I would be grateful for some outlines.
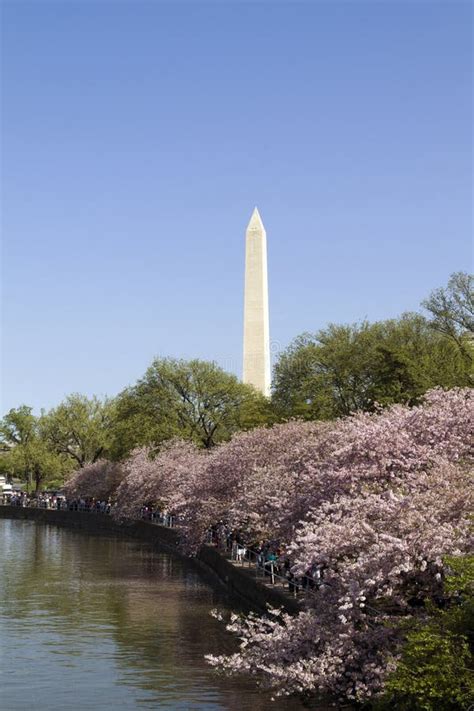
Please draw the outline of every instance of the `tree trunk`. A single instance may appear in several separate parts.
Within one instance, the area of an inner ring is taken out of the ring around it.
[[[38,494],[42,480],[42,476],[41,469],[38,465],[36,465],[34,470],[35,488],[35,494]]]

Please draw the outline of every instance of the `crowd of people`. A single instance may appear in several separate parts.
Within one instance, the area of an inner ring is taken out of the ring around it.
[[[90,498],[67,499],[65,496],[59,493],[41,493],[37,495],[30,495],[25,492],[21,492],[7,497],[3,496],[3,504],[9,504],[13,506],[68,511],[77,511],[110,514],[112,505],[110,500],[98,500]]]
[[[172,516],[169,512],[159,507],[155,507],[151,504],[143,506],[140,510],[140,517],[144,520],[169,527],[173,527],[176,522],[176,517]]]
[[[278,541],[267,541],[261,540],[254,543],[246,541],[241,531],[233,531],[223,521],[209,529],[207,542],[215,546],[238,563],[253,565],[266,577],[270,577],[273,584],[277,580],[287,584],[290,592],[295,594],[301,590],[310,590],[317,589],[324,584],[324,566],[311,566],[303,576],[296,576],[292,571],[292,562],[284,546]]]

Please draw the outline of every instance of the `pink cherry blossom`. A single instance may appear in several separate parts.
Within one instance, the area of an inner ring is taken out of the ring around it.
[[[75,471],[63,487],[63,491],[67,497],[72,499],[82,497],[93,498],[100,500],[105,500],[114,495],[116,490],[124,476],[124,471],[121,465],[107,461],[102,459],[92,464],[89,464]]]
[[[396,405],[373,414],[362,413],[330,423],[295,421],[236,434],[231,440],[205,453],[188,442],[173,440],[156,453],[140,448],[122,466],[125,475],[114,495],[114,515],[121,520],[135,518],[144,504],[151,503],[176,516],[185,549],[193,555],[205,540],[208,527],[223,520],[231,529],[238,529],[250,544],[263,538],[286,544],[295,576],[317,567],[322,573],[322,586],[308,592],[303,610],[295,616],[274,611],[265,616],[232,617],[229,627],[241,639],[238,652],[209,661],[231,673],[254,670],[279,693],[329,693],[343,698],[362,701],[381,691],[387,673],[395,666],[402,636],[399,620],[424,615],[424,601],[443,595],[444,556],[464,554],[472,545],[471,533],[472,491],[472,389],[434,390],[416,407]],[[87,493],[75,474],[70,489]]]

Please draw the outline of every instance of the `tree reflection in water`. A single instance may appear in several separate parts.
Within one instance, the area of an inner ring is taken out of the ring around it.
[[[256,711],[267,709],[295,711],[305,707],[297,700],[282,699],[271,703],[269,694],[258,689],[253,679],[244,680],[219,677],[203,660],[206,653],[219,654],[231,651],[235,642],[209,613],[213,607],[236,609],[234,603],[205,583],[191,566],[169,554],[155,551],[145,544],[100,536],[89,536],[80,532],[22,521],[0,520],[0,629],[2,708],[18,711],[32,705],[40,711],[59,711],[65,708],[92,709],[101,706],[123,709],[158,709]]]

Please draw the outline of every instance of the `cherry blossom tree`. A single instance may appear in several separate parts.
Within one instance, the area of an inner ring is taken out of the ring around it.
[[[114,495],[120,483],[124,477],[124,471],[120,465],[106,460],[100,460],[92,464],[89,464],[75,471],[63,487],[63,491],[68,498],[76,498],[80,497],[107,500]]]
[[[113,515],[119,520],[133,520],[140,516],[140,509],[146,504],[175,516],[181,531],[183,543],[189,552],[195,551],[205,537],[206,530],[213,521],[213,516],[201,494],[200,483],[208,456],[207,451],[198,448],[192,442],[174,439],[162,445],[161,449],[157,452],[147,448],[140,448],[134,451],[124,464],[126,475],[117,491]]]
[[[176,516],[185,549],[193,555],[205,540],[208,527],[223,522],[240,531],[249,544],[262,538],[285,544],[295,577],[319,570],[321,583],[307,594],[303,610],[296,616],[273,610],[266,616],[232,617],[228,628],[240,637],[240,650],[234,654],[210,659],[211,663],[229,672],[255,671],[279,693],[327,693],[360,702],[380,693],[388,673],[395,668],[404,632],[399,620],[424,617],[428,600],[439,602],[444,596],[445,556],[462,556],[472,545],[471,533],[472,491],[472,391],[468,389],[434,389],[417,408],[398,405],[369,414],[362,413],[329,423],[295,421],[236,434],[231,440],[205,452],[189,442],[173,440],[156,452],[139,448],[122,466],[124,477],[114,495],[114,515],[121,520],[137,518],[143,505],[150,503]],[[94,496],[93,471],[71,479],[71,490]]]
[[[300,576],[316,566],[323,572],[322,585],[307,596],[305,609],[298,616],[276,613],[263,617],[232,618],[229,627],[242,640],[239,653],[209,660],[229,672],[257,671],[280,693],[324,692],[351,699],[364,700],[379,692],[388,673],[395,667],[402,634],[399,620],[424,615],[426,600],[438,600],[443,596],[444,556],[465,554],[472,546],[471,527],[472,498],[470,489],[472,392],[468,390],[436,391],[429,392],[422,406],[410,409],[399,405],[375,415],[359,415],[337,422],[332,429],[311,434],[299,447],[293,463],[300,466],[299,474],[307,487],[307,509],[297,525],[290,549],[294,573]],[[282,460],[275,467],[275,487],[281,479]],[[291,461],[290,453],[286,453],[286,465]]]

